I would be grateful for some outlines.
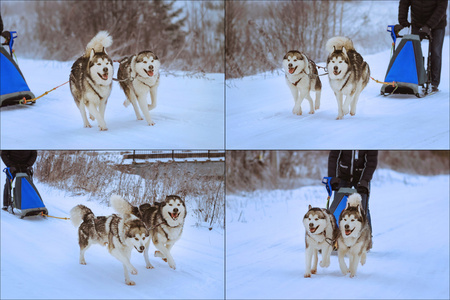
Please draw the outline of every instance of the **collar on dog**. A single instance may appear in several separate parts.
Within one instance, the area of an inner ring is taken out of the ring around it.
[[[290,81],[287,75],[284,76],[286,76],[286,80],[287,78],[288,80],[292,85],[297,86],[298,84],[302,79],[302,77],[297,81],[294,83]],[[303,72],[302,70],[301,74]]]

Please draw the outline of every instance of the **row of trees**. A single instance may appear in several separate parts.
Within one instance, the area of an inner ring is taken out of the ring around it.
[[[224,15],[224,1],[163,1],[159,0],[139,1],[118,0],[117,1],[102,1],[40,1],[25,3],[10,3],[2,8],[6,30],[17,30],[22,38],[16,47],[20,53],[37,58],[60,60],[73,60],[80,56],[89,40],[99,31],[107,30],[113,38],[113,45],[107,52],[114,58],[120,58],[134,54],[143,50],[151,50],[159,56],[165,69],[210,72],[224,72],[224,33],[223,29]]]

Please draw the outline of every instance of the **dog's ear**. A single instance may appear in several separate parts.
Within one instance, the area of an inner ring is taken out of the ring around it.
[[[333,44],[333,52],[336,52],[336,48]]]
[[[131,77],[134,78],[136,77],[136,71],[135,67],[136,59],[136,55],[133,55],[132,59],[130,63],[131,71]]]
[[[95,53],[94,47],[93,49],[92,47],[90,54],[90,60],[94,57]]]
[[[310,204],[308,207],[308,210],[311,210],[312,208],[312,206]]]
[[[342,51],[344,54],[345,55],[347,56],[347,52],[345,46],[344,48],[343,46]]]
[[[102,52],[102,53],[107,54],[105,47],[103,47]]]

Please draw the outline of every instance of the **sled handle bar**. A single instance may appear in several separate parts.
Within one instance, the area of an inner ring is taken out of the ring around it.
[[[331,178],[333,177],[323,177],[322,182],[324,184],[325,184],[326,189],[328,193],[329,197],[331,197],[332,193],[331,182]]]

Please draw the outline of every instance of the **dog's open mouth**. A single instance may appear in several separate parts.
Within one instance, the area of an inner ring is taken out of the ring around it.
[[[147,70],[149,71],[145,70],[144,70],[148,76],[152,77],[154,74],[153,70]]]
[[[310,227],[310,231],[311,233],[315,233],[315,232],[318,228],[320,225],[318,225],[318,226],[314,228],[312,227]]]
[[[289,70],[288,70],[290,74],[293,74],[297,68],[297,67],[293,68],[289,68]]]
[[[335,70],[334,69],[333,74],[337,76],[338,75],[341,73],[341,70],[337,71],[339,70]]]
[[[179,212],[169,212],[170,217],[175,221],[177,220],[179,216]]]
[[[140,253],[141,253],[145,250],[139,250],[138,247],[137,249],[135,245],[135,249]]]
[[[108,81],[108,73],[107,72],[103,74],[98,73],[98,76],[102,79],[106,81],[107,79]]]
[[[350,235],[354,230],[356,228],[351,229],[353,230],[346,229],[345,232],[346,236]]]

